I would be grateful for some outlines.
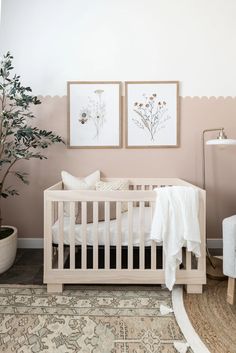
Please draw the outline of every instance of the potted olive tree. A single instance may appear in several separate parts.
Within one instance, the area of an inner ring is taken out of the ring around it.
[[[21,180],[24,183],[28,184],[27,174],[23,171],[17,168],[19,161],[35,158],[41,160],[46,158],[42,151],[55,143],[63,142],[62,138],[51,131],[42,130],[32,125],[31,122],[35,117],[29,108],[33,105],[37,105],[41,103],[37,97],[32,95],[30,87],[24,87],[20,81],[20,76],[12,74],[12,55],[8,52],[0,61],[0,273],[2,273],[12,266],[15,258],[17,246],[17,230],[15,227],[3,225],[2,214],[2,199],[12,196],[18,195],[18,191],[13,187],[8,185],[7,181],[10,174]]]

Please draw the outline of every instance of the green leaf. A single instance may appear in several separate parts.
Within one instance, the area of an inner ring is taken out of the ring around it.
[[[5,199],[9,196],[8,193],[1,192],[0,195],[0,197],[3,197]]]
[[[11,162],[11,160],[9,159],[1,159],[0,162],[0,166],[3,166],[5,164],[10,164]]]
[[[15,176],[23,182],[23,183],[28,185],[29,183],[28,178],[27,180],[28,173],[26,173],[17,171],[13,173],[15,174]]]
[[[0,187],[2,191],[0,197],[4,198],[11,196],[18,195],[18,191],[11,187],[4,190],[2,183],[4,172],[10,167],[9,172],[11,171],[11,165],[19,160],[30,160],[31,158],[42,160],[47,158],[42,152],[53,144],[58,143],[64,143],[63,138],[50,130],[40,129],[30,124],[31,120],[36,118],[35,114],[31,111],[31,107],[35,105],[42,104],[38,97],[33,95],[30,86],[22,86],[20,75],[12,74],[13,64],[13,57],[8,51],[0,62],[0,98],[5,97],[5,106],[4,110],[0,112],[0,122],[1,126],[0,137],[0,149],[1,153],[0,168]],[[27,173],[20,171],[15,171],[15,176],[24,183],[28,183]],[[8,173],[5,180],[7,180],[9,173]]]

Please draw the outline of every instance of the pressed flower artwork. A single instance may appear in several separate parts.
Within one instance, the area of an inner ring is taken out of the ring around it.
[[[73,81],[68,83],[68,111],[69,133],[69,147],[80,148],[89,148],[120,147],[121,139],[121,133],[120,129],[121,123],[120,98],[120,82],[81,82]]]
[[[126,146],[129,147],[174,147],[178,146],[178,82],[171,82],[126,82],[126,118],[127,122],[126,141]]]

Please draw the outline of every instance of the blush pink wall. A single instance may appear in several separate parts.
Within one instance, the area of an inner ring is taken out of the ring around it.
[[[17,166],[30,174],[30,186],[17,184],[20,196],[4,201],[4,223],[17,226],[19,230],[19,237],[43,237],[43,190],[59,180],[61,170],[65,170],[77,176],[84,176],[97,169],[101,170],[104,176],[115,177],[176,177],[184,179],[200,186],[202,181],[201,158],[201,134],[204,129],[224,126],[229,137],[236,137],[236,98],[180,97],[180,148],[139,149],[68,149],[62,145],[56,145],[47,151],[48,160],[40,162],[36,160],[21,162]],[[222,219],[236,213],[236,147],[222,148],[211,146],[206,146],[207,170],[206,178],[207,186],[207,230],[209,239],[221,237],[221,225]],[[66,139],[67,135],[67,97],[52,96],[41,97],[42,104],[36,107],[35,113],[38,117],[38,126],[55,131]],[[209,134],[209,140],[215,134]]]

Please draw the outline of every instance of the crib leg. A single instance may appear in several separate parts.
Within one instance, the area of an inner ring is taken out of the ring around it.
[[[47,292],[50,293],[62,293],[63,289],[63,284],[49,284],[48,282],[47,287]]]
[[[201,294],[203,290],[203,286],[198,284],[188,284],[187,286],[186,284],[186,289],[187,293],[192,294]]]
[[[235,278],[233,278],[229,277],[228,280],[227,297],[227,302],[232,305],[234,304],[235,298],[235,280],[236,282]]]

